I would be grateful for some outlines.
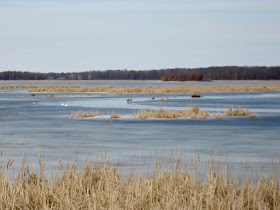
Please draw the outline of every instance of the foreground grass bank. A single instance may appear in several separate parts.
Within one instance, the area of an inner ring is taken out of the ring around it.
[[[180,164],[175,164],[174,169],[166,170],[157,166],[155,173],[149,176],[136,175],[132,173],[127,177],[122,177],[114,167],[111,167],[106,164],[92,164],[90,161],[85,163],[79,171],[76,165],[71,165],[65,168],[60,160],[58,164],[58,172],[47,179],[44,178],[44,171],[42,162],[39,158],[40,168],[39,173],[32,173],[27,165],[23,164],[16,178],[11,180],[6,174],[13,161],[8,161],[7,165],[0,175],[0,208],[3,209],[115,209],[220,209],[259,209],[263,210],[268,209],[280,209],[280,177],[275,176],[269,177],[264,176],[256,181],[250,181],[246,176],[241,183],[232,177],[228,171],[219,171],[215,163],[211,164],[209,171],[205,180],[202,182],[196,171],[186,169]]]
[[[192,93],[221,92],[246,92],[267,91],[271,91],[280,90],[280,84],[247,84],[225,85],[219,85],[215,84],[207,85],[180,85],[158,86],[115,86],[111,85],[91,86],[67,85],[56,85],[50,84],[48,85],[44,84],[40,85],[36,84],[25,84],[23,85],[0,85],[0,89],[28,89],[29,92],[96,92],[119,93]]]

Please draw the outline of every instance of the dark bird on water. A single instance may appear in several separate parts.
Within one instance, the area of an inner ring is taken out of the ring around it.
[[[153,100],[156,98],[154,97],[150,98]]]
[[[131,102],[132,100],[132,98],[128,98],[127,101],[127,102]]]

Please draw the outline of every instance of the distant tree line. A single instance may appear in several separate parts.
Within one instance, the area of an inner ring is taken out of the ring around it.
[[[109,70],[103,71],[97,70],[84,72],[66,73],[53,73],[55,72],[47,73],[26,72],[16,71],[8,71],[0,72],[0,80],[68,80],[160,80],[163,78],[167,78],[164,80],[169,81],[169,77],[176,77],[173,75],[179,75],[178,80],[184,77],[183,75],[194,75],[195,80],[200,80],[201,74],[204,81],[205,80],[280,80],[280,66],[272,67],[265,67],[261,66],[251,67],[226,66],[224,67],[219,67],[197,68],[176,68],[172,69],[150,70]],[[194,78],[191,76],[189,80],[193,80]]]
[[[201,73],[195,72],[191,72],[193,73],[170,73],[163,75],[162,80],[165,81],[203,81],[203,74]]]

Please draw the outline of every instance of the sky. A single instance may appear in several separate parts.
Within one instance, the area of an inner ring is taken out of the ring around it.
[[[275,66],[280,65],[280,0],[174,0],[170,1],[158,0],[103,1],[97,0],[0,0],[0,71],[12,70],[19,71],[48,72],[76,72],[92,70],[122,69],[135,70],[141,70],[171,68],[187,68],[234,65],[243,66]]]

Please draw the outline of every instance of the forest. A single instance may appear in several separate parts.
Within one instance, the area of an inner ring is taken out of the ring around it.
[[[53,72],[47,73],[32,72],[12,71],[4,71],[0,72],[0,80],[160,80],[169,81],[174,80],[178,81],[195,80],[242,80],[280,80],[280,66],[271,67],[259,66],[241,66],[228,66],[218,67],[212,66],[214,67],[200,68],[177,68],[171,69],[149,70],[107,70],[103,71],[99,70],[95,70],[83,72],[79,72],[65,73],[64,72],[58,73]]]
[[[201,73],[191,72],[193,73],[170,73],[163,75],[162,80],[163,81],[203,81],[204,79],[203,74]]]

